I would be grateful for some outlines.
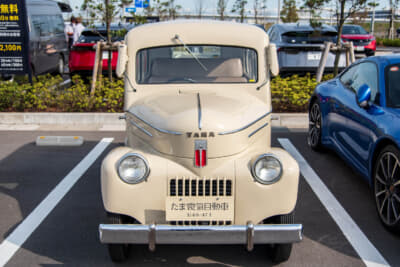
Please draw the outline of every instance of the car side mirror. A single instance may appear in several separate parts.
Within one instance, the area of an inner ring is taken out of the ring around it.
[[[371,98],[371,91],[370,87],[366,84],[364,84],[360,86],[360,87],[357,91],[357,92],[356,96],[358,105],[362,108],[364,108],[364,109],[369,107],[369,102]]]
[[[125,72],[128,59],[127,50],[127,46],[124,44],[120,44],[118,48],[118,57],[116,69],[116,75],[121,78]]]
[[[267,49],[267,60],[270,72],[271,72],[272,76],[277,76],[279,73],[279,66],[277,52],[276,45],[272,43],[269,43],[269,45]]]

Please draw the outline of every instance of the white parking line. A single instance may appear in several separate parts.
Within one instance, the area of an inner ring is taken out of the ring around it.
[[[301,173],[321,202],[335,221],[347,239],[367,266],[390,266],[384,258],[368,239],[357,225],[322,181],[290,141],[291,140],[278,138],[278,140],[284,149],[290,153],[297,161],[299,165]]]
[[[29,237],[48,215],[81,177],[103,152],[113,140],[113,138],[103,138],[71,172],[66,176],[63,179],[47,196],[18,226],[0,245],[0,266],[4,266],[18,250]]]

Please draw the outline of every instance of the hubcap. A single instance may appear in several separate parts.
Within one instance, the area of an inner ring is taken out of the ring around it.
[[[391,152],[386,152],[380,157],[376,171],[375,176],[375,196],[378,210],[381,218],[385,224],[390,225],[397,223],[400,217],[400,163],[396,155]]]
[[[312,107],[309,114],[309,129],[308,140],[310,145],[314,147],[318,144],[320,136],[321,122],[321,115],[320,111],[319,106],[316,102]]]

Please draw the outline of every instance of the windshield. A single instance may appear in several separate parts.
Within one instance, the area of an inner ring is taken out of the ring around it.
[[[387,106],[389,107],[400,108],[400,64],[395,64],[397,65],[392,65],[387,67],[386,70],[386,82]]]
[[[298,44],[305,44],[324,43],[325,41],[336,42],[337,34],[337,32],[329,31],[322,32],[320,31],[289,31],[291,32],[286,32],[282,34],[282,40],[287,43]]]
[[[78,43],[95,43],[99,41],[106,41],[107,39],[107,32],[102,30],[89,30],[91,31],[86,30],[88,31],[83,31],[81,35],[78,40]],[[111,38],[113,42],[123,40],[125,35],[127,32],[127,30],[123,29],[116,31],[111,31]]]
[[[343,26],[342,33],[343,34],[368,34],[366,30],[360,26]]]
[[[138,84],[182,83],[253,83],[257,82],[257,54],[255,50],[241,47],[236,47],[208,45],[182,45],[178,46],[170,46],[144,49],[139,51],[137,55],[136,66],[136,79]]]

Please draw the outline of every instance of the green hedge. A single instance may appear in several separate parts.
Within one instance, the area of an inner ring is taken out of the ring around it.
[[[0,83],[0,111],[46,111],[69,112],[117,112],[122,111],[123,105],[123,94],[124,90],[123,81],[118,78],[111,82],[106,78],[104,78],[97,85],[94,97],[90,97],[90,85],[86,83],[78,76],[72,77],[73,84],[67,89],[58,88],[58,85],[64,80],[59,76],[44,75],[46,76],[40,76],[34,81],[33,85],[24,81],[4,82]]]
[[[62,78],[58,76],[45,75],[38,78],[32,85],[26,81],[22,81],[6,82],[0,83],[0,111],[4,112],[11,111],[45,111],[68,112],[121,112],[123,108],[124,85],[122,79],[116,79],[111,83],[105,76],[97,85],[94,97],[90,97],[90,85],[86,83],[78,76],[72,77],[72,85],[66,89],[56,87],[62,82]],[[317,84],[314,76],[308,74],[302,78],[296,75],[284,78],[278,77],[271,80],[272,102],[274,112],[306,112],[309,98]],[[324,80],[331,79],[333,75],[325,75]]]
[[[391,46],[396,47],[400,47],[400,39],[387,39],[377,38],[376,40],[378,45]]]
[[[306,112],[307,110],[308,101],[315,88],[317,84],[315,77],[308,74],[307,75],[300,77],[297,75],[289,76],[291,77],[282,78],[278,76],[271,81],[271,89],[273,112]],[[332,74],[323,76],[323,81],[328,80],[333,78]]]

